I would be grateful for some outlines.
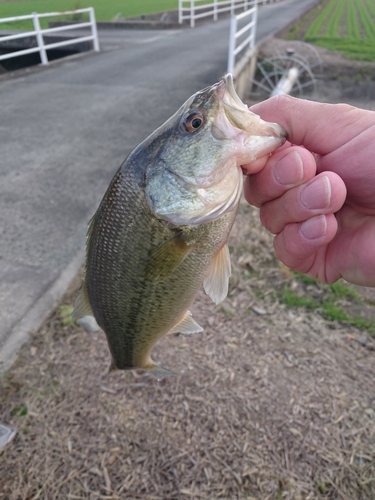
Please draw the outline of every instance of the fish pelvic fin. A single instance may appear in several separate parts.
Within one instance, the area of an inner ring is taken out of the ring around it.
[[[74,306],[74,310],[72,315],[73,319],[79,319],[85,316],[94,316],[89,300],[87,286],[86,282],[83,282],[75,301]]]
[[[183,317],[168,333],[169,334],[177,333],[188,334],[198,333],[203,331],[203,328],[196,322],[192,316],[192,313],[188,310]]]
[[[222,302],[226,297],[228,293],[228,284],[231,273],[231,263],[228,244],[225,244],[214,258],[211,263],[203,284],[205,291],[216,304]]]

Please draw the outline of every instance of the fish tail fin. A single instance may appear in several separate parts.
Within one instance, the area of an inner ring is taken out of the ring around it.
[[[151,361],[149,365],[146,368],[147,372],[153,375],[157,378],[158,381],[160,381],[165,377],[173,376],[177,374],[176,373],[170,370],[155,362]]]
[[[114,361],[112,360],[109,367],[107,375],[108,375],[114,372],[114,371],[118,371],[118,368],[116,366]]]
[[[177,375],[173,371],[169,370],[161,365],[150,360],[150,361],[147,366],[141,369],[147,370],[146,371],[156,377],[158,381],[161,381],[164,377]],[[114,361],[115,360],[112,360],[110,366],[109,365],[108,375],[114,372],[115,371],[119,370],[116,365]],[[138,367],[134,367],[135,370]]]

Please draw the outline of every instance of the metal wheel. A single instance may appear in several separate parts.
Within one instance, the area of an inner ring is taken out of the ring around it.
[[[291,68],[294,68],[295,75],[298,71],[298,76],[294,79],[288,90],[288,94],[300,97],[306,97],[314,91],[316,82],[316,77],[322,73],[322,63],[319,55],[315,48],[308,44],[301,42],[283,42],[277,50],[277,54],[265,58],[257,62],[257,67],[254,78],[252,80],[252,88],[251,97],[258,100],[264,99],[276,92],[281,79],[285,77]]]

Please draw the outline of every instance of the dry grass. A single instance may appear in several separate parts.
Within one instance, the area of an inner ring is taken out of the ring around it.
[[[22,350],[17,361],[0,383],[0,419],[17,426],[18,434],[0,456],[0,500],[61,499],[100,499],[195,500],[212,499],[313,500],[318,499],[373,500],[375,496],[375,340],[351,326],[327,322],[316,312],[287,308],[279,299],[278,290],[295,278],[279,266],[273,257],[271,236],[259,226],[257,211],[243,204],[231,239],[234,273],[229,299],[216,308],[202,292],[195,303],[194,316],[206,331],[192,336],[168,336],[155,347],[154,358],[179,374],[160,382],[147,375],[128,372],[107,373],[110,358],[103,333],[89,335],[75,326],[63,326],[58,311]],[[72,303],[71,294],[65,302]]]

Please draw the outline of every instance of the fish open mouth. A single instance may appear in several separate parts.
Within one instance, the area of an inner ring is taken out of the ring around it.
[[[222,78],[217,89],[217,96],[221,102],[222,108],[216,116],[213,126],[213,133],[218,138],[228,138],[233,139],[245,146],[256,146],[254,151],[255,156],[249,161],[272,151],[283,144],[286,140],[287,134],[285,130],[277,124],[263,121],[259,116],[251,112],[236,93],[233,81],[233,77],[230,73]]]

